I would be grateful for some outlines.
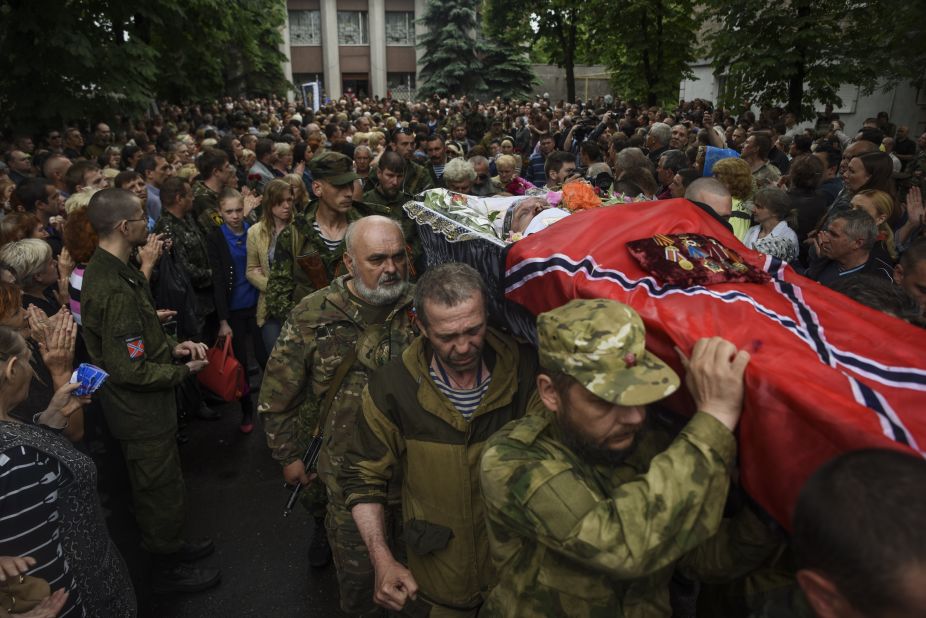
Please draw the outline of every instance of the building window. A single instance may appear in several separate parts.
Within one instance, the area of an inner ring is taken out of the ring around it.
[[[296,10],[288,12],[289,18],[290,46],[308,45],[321,45],[320,10]]]
[[[414,89],[416,86],[416,74],[413,72],[408,73],[404,72],[389,72],[387,75],[387,88],[391,89],[400,88],[409,88]]]
[[[369,45],[369,40],[368,16],[366,12],[356,11],[337,11],[337,18],[338,40],[339,45]]]
[[[398,46],[415,45],[415,21],[414,12],[407,12],[385,11],[385,24],[386,44]]]

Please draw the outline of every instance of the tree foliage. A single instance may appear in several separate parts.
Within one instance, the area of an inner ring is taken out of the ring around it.
[[[115,113],[130,114],[143,111],[156,96],[175,102],[211,99],[223,94],[283,92],[287,86],[281,71],[282,56],[278,50],[285,7],[275,0],[151,0],[131,3],[118,0],[82,0],[74,3],[57,0],[0,0],[0,120],[4,125],[35,129],[82,117],[109,118]]]
[[[503,41],[491,35],[478,37],[480,0],[429,0],[423,22],[428,29],[418,45],[423,48],[421,75],[422,83],[418,90],[419,94],[426,97],[436,94],[441,96],[454,95],[520,97],[528,94],[536,81],[529,62],[528,51],[521,42]]]
[[[591,43],[599,51],[598,56],[608,67],[614,92],[624,97],[645,101],[648,106],[672,102],[677,99],[680,81],[691,74],[690,65],[695,58],[697,20],[693,19],[693,0],[615,0],[603,3],[595,12],[598,17],[591,25]]]
[[[537,41],[550,61],[566,70],[567,99],[575,101],[575,66],[583,56],[588,44],[589,23],[595,19],[600,0],[591,0],[584,2],[575,2],[571,0],[485,0],[484,24],[488,34],[511,45],[520,45],[527,41]]]
[[[533,87],[539,82],[533,72],[529,56],[528,50],[521,46],[513,46],[506,43],[489,39],[485,42],[481,56],[481,60],[484,67],[484,77],[488,97],[496,97],[522,99],[529,96]]]
[[[477,0],[429,0],[423,20],[427,30],[417,45],[424,50],[421,61],[420,77],[423,83],[418,86],[418,94],[427,97],[437,94],[441,96],[484,93],[487,87],[482,74],[482,63],[477,54],[479,50],[475,34],[477,23]]]
[[[788,109],[803,118],[812,117],[814,103],[841,104],[837,91],[844,84],[859,85],[865,94],[901,80],[923,83],[925,56],[923,2],[896,2],[892,0],[792,0],[784,2],[768,2],[764,0],[702,0],[707,7],[706,18],[717,21],[717,27],[708,37],[709,53],[718,72],[726,77],[721,101],[728,106],[738,106],[747,102],[760,106],[786,103]]]

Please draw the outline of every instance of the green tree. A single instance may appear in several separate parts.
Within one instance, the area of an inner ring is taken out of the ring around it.
[[[74,3],[57,0],[0,0],[0,124],[33,131],[84,117],[94,119],[142,113],[157,96],[176,102],[211,99],[225,93],[282,93],[287,86],[282,77],[278,47],[284,7],[276,0],[154,0],[132,3],[119,0],[82,0]]]
[[[420,77],[422,81],[417,90],[420,96],[429,97],[435,94],[442,96],[453,95],[480,95],[486,93],[486,84],[482,74],[483,64],[479,57],[480,46],[475,37],[477,22],[477,0],[428,0],[425,14],[422,20],[427,30],[417,45],[424,50],[421,60]]]
[[[532,69],[527,49],[520,46],[513,46],[507,43],[488,39],[484,42],[483,53],[479,56],[484,68],[484,78],[488,95],[492,97],[512,98],[516,99],[525,98],[530,95],[533,86],[539,83]]]
[[[768,2],[764,0],[702,0],[706,7],[706,19],[717,21],[717,26],[708,36],[709,53],[719,73],[725,75],[725,86],[720,98],[727,106],[738,106],[746,102],[762,106],[785,103],[788,109],[802,118],[812,117],[814,103],[839,104],[838,89],[845,84],[859,85],[866,95],[885,85],[906,79],[922,82],[924,59],[924,6],[922,2],[896,2],[892,0],[833,0],[822,2],[815,0],[791,0],[784,2]]]
[[[566,70],[567,100],[574,101],[576,96],[575,77],[575,66],[584,55],[588,40],[588,24],[597,17],[597,8],[600,3],[591,1],[579,3],[569,0],[485,0],[484,24],[489,35],[512,45],[519,45],[525,41],[538,41],[545,55],[555,64]]]
[[[605,3],[595,12],[599,17],[591,27],[592,36],[601,58],[608,67],[614,92],[626,97],[645,101],[649,106],[676,101],[678,94],[680,81],[691,74],[690,65],[695,58],[695,41],[697,20],[693,19],[693,0],[617,0]]]

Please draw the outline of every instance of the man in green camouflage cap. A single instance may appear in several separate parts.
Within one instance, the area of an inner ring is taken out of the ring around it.
[[[740,416],[743,394],[743,375],[750,356],[719,337],[696,342],[690,360],[682,358],[687,370],[686,384],[699,410],[675,438],[655,418],[648,420],[646,407],[676,391],[680,379],[666,364],[646,350],[644,323],[630,307],[607,299],[574,300],[538,317],[539,356],[542,370],[537,379],[538,398],[525,417],[505,426],[489,440],[481,460],[481,476],[493,561],[500,578],[479,616],[607,616],[670,617],[669,582],[676,569],[688,576],[735,576],[758,565],[776,546],[770,532],[748,511],[720,528],[736,447],[732,432]]]
[[[326,151],[311,160],[308,166],[313,178],[312,189],[317,198],[311,202],[303,213],[297,214],[292,223],[282,230],[278,237],[266,291],[267,315],[284,322],[293,308],[304,296],[329,284],[336,277],[347,273],[341,261],[344,251],[343,239],[349,223],[369,213],[360,204],[353,201],[353,181],[358,178],[350,158],[337,152]]]

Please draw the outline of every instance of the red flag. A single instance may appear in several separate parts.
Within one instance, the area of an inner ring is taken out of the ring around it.
[[[630,305],[640,314],[647,328],[647,347],[682,374],[673,344],[689,354],[696,339],[720,335],[753,356],[746,373],[746,398],[739,428],[740,468],[744,488],[783,525],[788,526],[795,499],[805,480],[818,466],[841,452],[870,447],[896,448],[923,455],[926,444],[926,358],[923,353],[924,330],[860,304],[799,275],[775,259],[747,249],[717,221],[685,199],[624,205],[577,213],[513,245],[506,257],[504,286],[507,298],[538,314],[577,298],[611,298]],[[737,252],[745,262],[770,273],[769,283],[723,283],[689,287],[663,285],[641,268],[624,245],[633,240],[682,233],[710,235]],[[668,401],[677,410],[691,414],[693,405],[685,392]]]

